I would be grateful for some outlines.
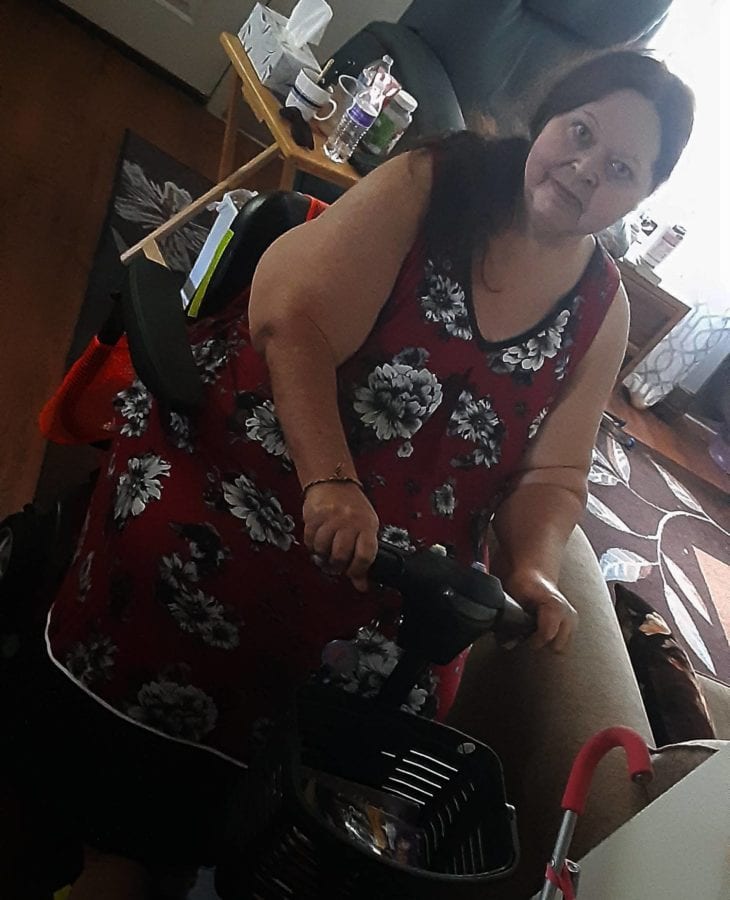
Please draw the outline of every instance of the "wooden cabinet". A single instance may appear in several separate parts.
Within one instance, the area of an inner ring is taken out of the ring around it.
[[[624,261],[620,261],[619,266],[630,304],[631,318],[627,349],[619,376],[619,381],[623,380],[672,328],[690,311],[690,307],[659,286],[653,283],[639,273],[635,267]]]

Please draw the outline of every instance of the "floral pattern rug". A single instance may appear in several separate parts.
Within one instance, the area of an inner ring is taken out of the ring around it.
[[[122,144],[106,217],[95,253],[86,293],[68,356],[69,365],[75,360],[107,317],[111,307],[110,294],[123,286],[127,276],[127,269],[119,260],[120,254],[212,187],[212,183],[133,132],[127,130]],[[175,271],[188,274],[201,248],[214,219],[214,214],[206,212],[162,240],[162,249],[168,266]]]
[[[638,444],[629,452],[610,435],[600,431],[593,455],[587,509],[582,525],[598,557],[605,580],[626,583],[665,618],[698,671],[730,683],[730,505],[727,497],[680,467]]]

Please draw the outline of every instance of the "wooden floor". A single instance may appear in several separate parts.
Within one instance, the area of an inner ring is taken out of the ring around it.
[[[187,96],[144,69],[40,0],[0,0],[0,120],[3,130],[0,153],[0,518],[32,498],[45,446],[36,427],[37,412],[59,382],[106,208],[124,131],[129,128],[213,181],[216,177],[224,124]],[[252,156],[259,148],[243,140],[238,145],[241,158]],[[276,186],[279,172],[265,173],[259,186]]]
[[[726,501],[730,490],[730,477],[722,472],[713,462],[708,451],[708,446],[698,435],[698,431],[692,429],[682,418],[670,426],[649,411],[639,411],[630,405],[623,390],[617,388],[608,407],[612,413],[626,421],[625,431],[642,443],[653,448],[703,480],[724,493]]]
[[[130,128],[190,167],[215,180],[224,125],[201,106],[40,0],[0,0],[0,118],[4,133],[0,146],[0,411],[0,519],[33,497],[45,446],[36,427],[37,412],[61,379],[64,361],[84,292],[95,247],[105,213],[124,129]],[[650,414],[636,412],[617,397],[613,411],[630,419],[628,431],[726,491],[728,479],[712,465],[701,442],[673,430]],[[260,148],[241,140],[238,154],[242,161]],[[278,183],[277,169],[264,173],[260,187]]]

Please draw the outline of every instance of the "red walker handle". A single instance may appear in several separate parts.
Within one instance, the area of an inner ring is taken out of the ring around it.
[[[619,726],[606,729],[593,736],[580,750],[573,765],[562,801],[562,809],[582,815],[584,810],[592,778],[597,765],[606,753],[617,746],[623,746],[627,757],[628,767],[632,780],[650,780],[653,776],[652,766],[649,751],[645,741],[637,732],[626,727]]]

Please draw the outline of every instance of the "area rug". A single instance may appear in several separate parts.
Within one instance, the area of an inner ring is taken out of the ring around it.
[[[125,268],[119,259],[119,255],[211,187],[212,183],[162,150],[131,131],[127,131],[123,139],[106,215],[93,260],[87,288],[67,360],[69,364],[75,360],[107,317],[111,306],[110,294],[120,289],[126,278]],[[167,266],[176,271],[188,273],[203,244],[214,217],[212,213],[205,213],[183,226],[161,243]]]
[[[162,150],[131,131],[126,131],[120,147],[116,172],[110,187],[108,206],[93,258],[86,290],[66,359],[66,369],[72,365],[107,318],[112,306],[111,293],[121,290],[127,279],[126,267],[120,262],[119,255],[211,187],[212,183]],[[42,504],[50,503],[67,492],[70,486],[86,482],[89,472],[99,463],[92,448],[62,446],[48,443],[37,485],[35,499]],[[188,273],[214,220],[214,213],[205,212],[162,242],[163,253],[168,264],[173,270]]]
[[[590,477],[588,506],[582,525],[598,557],[605,580],[626,583],[663,616],[689,654],[695,669],[730,683],[730,506],[725,496],[686,471],[638,443],[629,453],[610,435],[600,431],[594,453]]]

